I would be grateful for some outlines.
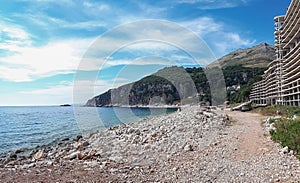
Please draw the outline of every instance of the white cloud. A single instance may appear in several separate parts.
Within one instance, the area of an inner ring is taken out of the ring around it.
[[[76,40],[67,40],[49,43],[49,44],[42,47],[23,47],[15,46],[14,48],[15,54],[0,58],[0,63],[2,63],[2,67],[0,69],[1,74],[1,78],[11,81],[19,82],[20,81],[31,81],[38,78],[50,76],[58,74],[74,72],[77,68],[83,54],[93,40],[94,39],[80,39]],[[22,70],[22,72],[18,72],[18,70]]]
[[[86,70],[96,70],[106,63],[106,66],[112,66],[120,64],[128,64],[132,63],[132,59],[127,58],[114,60],[105,60],[112,51],[121,51],[119,50],[123,45],[128,52],[142,52],[141,57],[144,52],[152,53],[156,56],[164,56],[171,51],[182,48],[195,53],[203,52],[203,62],[211,62],[213,58],[205,59],[210,50],[206,46],[205,42],[195,41],[195,35],[192,33],[186,34],[185,29],[174,26],[174,24],[162,21],[162,24],[153,24],[146,20],[139,23],[141,24],[124,24],[122,29],[117,28],[105,34],[101,39],[102,41],[92,45],[91,44],[96,38],[89,38],[85,39],[81,38],[50,42],[46,45],[39,47],[35,47],[31,46],[31,35],[25,31],[22,27],[16,25],[8,26],[0,22],[0,26],[2,25],[2,33],[6,35],[9,39],[6,38],[2,44],[0,42],[0,49],[6,50],[14,53],[0,59],[0,64],[2,62],[0,78],[17,82],[24,81],[31,81],[43,77],[52,76],[57,74],[75,72],[86,50],[89,49],[89,55],[86,55],[84,65],[79,69]],[[210,17],[200,17],[192,20],[181,22],[180,24],[194,31],[197,35],[206,39],[214,46],[213,51],[217,49],[217,55],[225,54],[227,51],[240,46],[248,46],[255,42],[244,38],[237,33],[226,29],[223,22],[218,22],[214,19]],[[47,27],[51,24],[55,24],[63,28],[88,29],[93,29],[108,26],[98,21],[91,21],[72,23],[65,20],[51,17],[41,14],[41,18],[37,15],[28,16],[29,18],[36,21],[36,23]],[[90,2],[86,1],[82,4],[87,7],[97,6]],[[157,59],[154,64],[162,64]],[[137,40],[142,40],[142,42],[134,42]],[[102,10],[106,9],[103,4]],[[101,4],[97,3],[100,9]]]
[[[89,9],[89,11],[105,11],[110,10],[110,6],[106,4],[100,3],[91,2],[87,1],[84,1],[83,4],[84,7]]]
[[[196,6],[200,9],[206,10],[204,9],[217,9],[230,8],[245,4],[250,0],[178,0],[177,3],[182,4],[193,4],[198,5]]]
[[[190,29],[195,32],[201,37],[211,33],[220,31],[224,29],[223,25],[224,24],[220,22],[216,22],[216,20],[210,17],[201,17],[188,21],[181,22],[182,25]]]
[[[70,23],[68,22],[62,23],[60,26],[64,28],[83,29],[88,30],[94,30],[98,28],[104,28],[108,25],[106,23],[99,21],[86,21],[84,22]]]
[[[56,0],[18,0],[16,1],[24,2],[39,3],[52,3],[57,4],[63,6],[69,5],[69,6],[74,4],[74,1],[72,0],[58,0],[60,1]]]
[[[1,29],[2,34],[6,35],[11,39],[16,39],[25,40],[29,39],[29,34],[22,29],[20,28],[13,27],[9,27],[6,25],[7,26],[2,26],[0,27]]]
[[[42,13],[36,13],[34,14],[16,14],[13,16],[20,18],[26,17],[26,19],[30,21],[30,22],[39,26],[39,28],[43,28],[46,31],[51,31],[63,29],[74,29],[91,31],[92,30],[97,30],[97,28],[105,28],[105,30],[108,26],[107,22],[98,20],[77,21],[74,22],[59,18],[55,18]]]
[[[224,22],[219,22],[214,19],[210,17],[200,17],[198,18],[193,20],[181,22],[182,25],[192,30],[193,31],[207,42],[213,51],[216,56],[218,57],[222,56],[235,49],[243,47],[249,47],[256,43],[256,41],[248,38],[243,37],[241,33],[240,33],[236,30],[232,31],[233,27],[228,28]]]
[[[15,47],[23,46],[27,46],[31,45],[31,37],[32,37],[22,26],[10,23],[4,22],[0,20],[0,49],[11,51],[13,51],[17,48]]]
[[[21,68],[13,68],[0,66],[0,78],[1,78],[5,79],[9,81],[20,82],[26,82],[31,81],[30,74],[30,70]]]
[[[216,50],[220,53],[224,53],[221,55],[223,55],[229,51],[233,51],[233,49],[244,47],[249,47],[255,44],[256,42],[256,40],[252,40],[246,39],[241,38],[239,34],[235,33],[222,33],[219,35],[223,37],[223,39],[219,41],[214,43],[216,47]]]
[[[239,45],[243,46],[247,46],[251,44],[254,44],[254,41],[246,40],[241,38],[239,34],[235,33],[230,33],[226,35],[224,36],[226,36],[225,39],[228,39],[232,41],[232,43],[239,43]]]

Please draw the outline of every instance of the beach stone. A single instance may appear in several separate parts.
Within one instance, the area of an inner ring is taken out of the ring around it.
[[[153,138],[155,138],[159,135],[155,132],[151,134],[152,139]]]
[[[44,150],[40,150],[33,156],[34,160],[38,160],[42,158],[44,154]]]
[[[17,159],[17,154],[15,153],[11,153],[9,156],[9,158],[13,159]]]
[[[30,163],[32,164],[26,164],[22,166],[21,165],[21,169],[28,169],[36,166],[36,164],[34,163]]]
[[[282,154],[287,154],[289,151],[289,149],[286,145],[281,151]]]
[[[129,128],[127,132],[129,134],[136,132],[135,131],[135,129],[131,128]]]
[[[78,135],[78,137],[77,135],[75,139],[74,137],[74,141],[78,142],[79,140],[83,138],[83,136],[82,135]]]
[[[82,146],[85,147],[89,146],[90,143],[87,141],[86,141],[82,143]]]
[[[84,155],[80,153],[77,154],[77,159],[82,160],[84,157]]]
[[[114,157],[109,157],[109,160],[119,163],[122,163],[123,161],[123,157],[119,156],[112,156]]]
[[[78,151],[75,152],[69,155],[64,157],[64,159],[68,160],[72,160],[77,158],[78,154],[80,154],[80,152]]]
[[[91,156],[95,156],[97,152],[96,150],[91,150],[88,154]]]
[[[19,149],[14,152],[16,154],[23,153],[25,151],[23,150]]]
[[[99,163],[96,161],[86,161],[85,164],[89,167],[94,167],[99,166]]]
[[[188,152],[189,151],[193,151],[192,145],[188,144],[184,146],[184,151]]]
[[[71,139],[67,138],[65,138],[60,141],[64,142],[69,141]]]
[[[141,133],[139,129],[136,129],[135,132],[136,135],[141,135]]]

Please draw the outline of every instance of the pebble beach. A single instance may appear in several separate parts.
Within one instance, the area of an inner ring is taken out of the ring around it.
[[[286,151],[282,152],[282,147],[272,141],[262,122],[267,118],[257,114],[225,111],[189,106],[168,115],[146,118],[138,122],[119,125],[93,134],[88,137],[77,136],[75,139],[65,140],[56,145],[36,149],[25,155],[23,151],[15,151],[0,159],[0,182],[296,182],[300,182],[300,162],[295,155]]]

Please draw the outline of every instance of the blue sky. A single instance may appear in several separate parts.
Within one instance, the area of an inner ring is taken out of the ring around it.
[[[213,54],[217,58],[237,49],[250,47],[263,42],[273,44],[273,16],[284,14],[290,2],[289,0],[163,0],[159,1],[149,0],[103,1],[85,0],[2,0],[0,7],[0,105],[53,105],[65,103],[73,103],[73,83],[75,74],[79,69],[88,77],[79,81],[83,89],[80,103],[93,96],[90,92],[85,94],[84,89],[93,86],[96,95],[109,89],[138,79],[168,65],[191,65],[195,64],[190,57],[176,46],[162,42],[145,42],[132,44],[121,48],[109,56],[104,63],[100,53],[104,50],[94,50],[91,55],[86,54],[87,50],[91,48],[99,36],[112,31],[115,27],[149,19],[170,21],[191,30],[205,42]],[[127,37],[138,37],[142,35],[157,35],[156,31],[141,23],[140,27],[126,33]],[[124,34],[115,34],[113,38],[107,36],[104,43],[108,47],[124,39]],[[179,42],[187,37],[177,32],[170,31],[167,35],[170,39]],[[84,57],[91,59],[85,68],[78,68]],[[88,75],[97,75],[96,81],[90,81]]]

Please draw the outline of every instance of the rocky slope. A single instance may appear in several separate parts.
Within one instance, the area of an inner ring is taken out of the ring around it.
[[[223,67],[238,65],[241,65],[245,67],[252,67],[250,68],[257,67],[267,67],[268,64],[276,58],[275,53],[275,47],[266,43],[262,43],[258,45],[250,48],[244,49],[239,49],[222,57],[215,62],[210,65],[216,65],[214,64],[218,63]]]

